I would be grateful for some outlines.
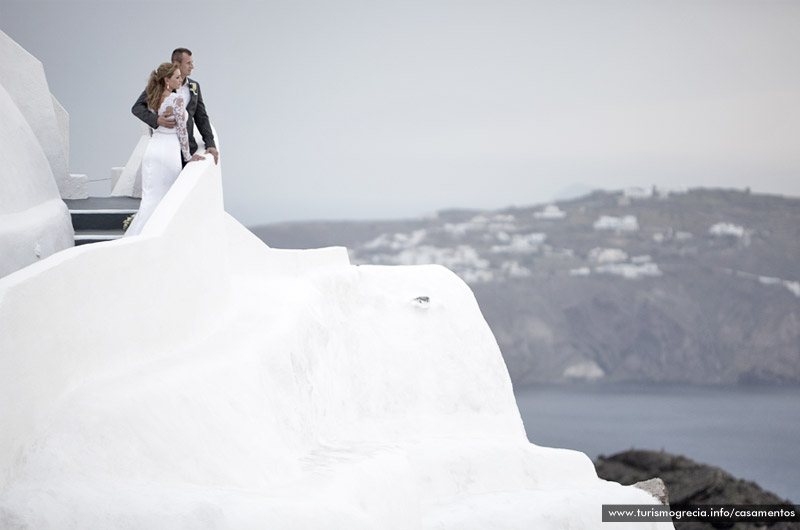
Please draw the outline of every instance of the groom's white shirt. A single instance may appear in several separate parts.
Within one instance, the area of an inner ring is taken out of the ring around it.
[[[190,91],[188,79],[184,79],[184,83],[181,86],[176,92],[183,98],[184,102],[184,108],[188,108],[189,103],[191,98],[191,91]]]

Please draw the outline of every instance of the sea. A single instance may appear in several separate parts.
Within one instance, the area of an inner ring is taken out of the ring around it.
[[[800,386],[699,386],[652,384],[572,384],[567,385],[538,385],[515,390],[517,402],[529,440],[536,445],[574,449],[585,453],[594,460],[599,454],[607,456],[633,448],[664,451],[685,456],[695,461],[720,467],[737,478],[755,481],[761,488],[800,505]]]

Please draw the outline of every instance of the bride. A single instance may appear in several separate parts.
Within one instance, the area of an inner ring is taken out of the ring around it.
[[[181,156],[186,163],[204,159],[201,155],[190,155],[186,123],[187,115],[185,111],[183,98],[174,92],[181,86],[183,80],[177,64],[171,63],[164,63],[151,73],[145,92],[148,108],[159,116],[175,115],[176,123],[174,129],[159,127],[154,130],[145,152],[142,163],[142,198],[139,210],[124,236],[138,235],[181,171],[182,167]]]

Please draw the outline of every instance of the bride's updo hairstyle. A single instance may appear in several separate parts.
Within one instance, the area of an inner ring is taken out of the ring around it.
[[[165,88],[165,79],[173,75],[175,71],[178,67],[177,64],[164,62],[157,69],[151,72],[146,88],[146,95],[147,107],[157,112],[160,104],[162,95]]]

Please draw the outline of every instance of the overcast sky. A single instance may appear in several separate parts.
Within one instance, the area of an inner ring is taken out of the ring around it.
[[[125,165],[141,131],[130,110],[152,69],[180,45],[192,49],[207,108],[220,137],[226,209],[247,225],[288,220],[411,217],[450,207],[496,208],[545,202],[573,184],[617,189],[629,186],[750,187],[756,191],[800,196],[800,2],[771,0],[489,1],[348,1],[181,2],[1,0],[0,28],[43,63],[52,92],[71,115],[71,172],[89,174],[91,180],[108,178],[111,167]]]

